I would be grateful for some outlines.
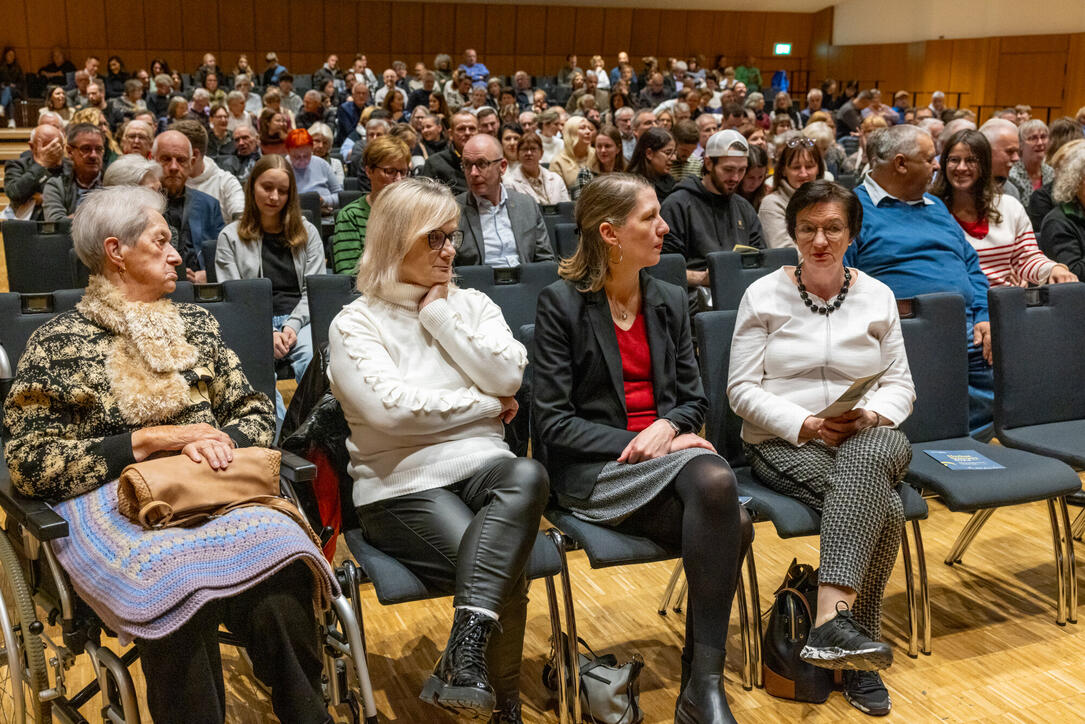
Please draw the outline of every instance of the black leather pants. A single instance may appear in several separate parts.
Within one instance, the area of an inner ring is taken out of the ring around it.
[[[471,477],[447,487],[387,499],[358,509],[359,523],[368,542],[405,565],[434,590],[454,594],[453,606],[470,606],[490,610],[499,614],[501,629],[492,636],[487,658],[491,684],[500,702],[517,694],[527,606],[526,564],[535,540],[549,491],[547,472],[538,462],[524,458],[504,458],[484,467]]]

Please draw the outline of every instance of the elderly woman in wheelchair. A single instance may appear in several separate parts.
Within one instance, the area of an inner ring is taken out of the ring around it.
[[[226,710],[217,631],[221,623],[245,646],[256,676],[270,687],[274,711],[283,722],[331,722],[321,690],[323,655],[314,611],[339,593],[331,571],[305,531],[287,516],[261,507],[240,508],[190,528],[144,528],[119,514],[116,481],[127,464],[177,453],[217,470],[229,470],[237,448],[269,445],[275,428],[270,399],[250,386],[236,354],[224,345],[215,318],[196,305],[176,304],[165,297],[176,288],[175,266],[180,263],[163,216],[165,199],[147,188],[119,187],[94,192],[81,202],[72,226],[75,251],[94,274],[79,305],[45,324],[29,339],[3,410],[8,435],[5,453],[13,484],[23,494],[53,501],[56,512],[69,521],[70,535],[53,541],[47,558],[64,569],[74,590],[123,644],[135,640],[146,679],[147,706],[155,722],[223,722]]]

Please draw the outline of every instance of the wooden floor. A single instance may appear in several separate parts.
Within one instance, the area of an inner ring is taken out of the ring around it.
[[[967,518],[931,500],[931,517],[922,524],[930,575],[933,624],[933,655],[910,659],[906,654],[906,605],[901,565],[897,566],[887,592],[884,635],[895,647],[896,664],[883,675],[894,701],[892,722],[1042,722],[1052,724],[1085,720],[1085,623],[1060,627],[1054,623],[1055,575],[1046,507],[1036,503],[996,513],[965,556],[963,564],[951,568],[940,562]],[[671,722],[677,689],[683,616],[672,612],[661,618],[655,610],[672,568],[667,562],[591,571],[582,552],[574,552],[570,559],[580,634],[598,651],[614,652],[622,661],[638,651],[645,658],[641,698],[646,723]],[[367,585],[363,590],[371,671],[382,722],[451,722],[455,720],[415,698],[445,639],[451,618],[450,598],[383,608]],[[820,707],[776,700],[761,690],[743,691],[740,682],[737,612],[732,618],[725,684],[734,714],[742,723],[868,721],[836,693]],[[550,698],[539,679],[549,646],[545,587],[539,582],[532,589],[521,682],[527,722],[556,722]],[[755,546],[764,608],[791,558],[817,564],[817,539],[781,541],[768,523],[757,525]],[[266,697],[235,653],[224,647],[228,699],[227,721],[254,724],[275,720]],[[89,680],[88,666],[73,673],[79,683]],[[142,687],[142,676],[136,668],[137,687]]]

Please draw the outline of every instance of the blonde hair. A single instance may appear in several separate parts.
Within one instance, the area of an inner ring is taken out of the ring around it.
[[[357,268],[356,288],[360,293],[378,295],[397,281],[401,264],[413,244],[430,231],[440,228],[451,221],[458,220],[460,209],[448,187],[438,181],[424,177],[405,179],[384,189],[373,202],[367,226],[365,247]]]
[[[593,292],[601,289],[610,273],[610,248],[602,238],[600,227],[604,222],[616,227],[623,226],[636,208],[638,191],[653,188],[641,177],[626,173],[611,173],[597,177],[584,187],[577,202],[575,215],[580,239],[576,252],[570,257],[560,261],[558,273],[562,278],[573,282],[581,292]]]
[[[1054,201],[1058,203],[1069,203],[1074,201],[1080,188],[1085,181],[1085,147],[1078,146],[1070,150],[1064,158],[1061,165],[1056,174],[1051,194]]]
[[[1068,155],[1075,149],[1085,143],[1085,139],[1076,139],[1065,143],[1059,147],[1051,158],[1049,163],[1057,172]]]
[[[564,153],[568,158],[574,162],[579,163],[575,152],[575,147],[579,140],[579,129],[585,123],[590,123],[587,119],[581,116],[572,116],[565,123],[562,130],[562,134],[564,146]],[[585,153],[585,159],[591,154],[591,144],[588,144],[588,149]]]

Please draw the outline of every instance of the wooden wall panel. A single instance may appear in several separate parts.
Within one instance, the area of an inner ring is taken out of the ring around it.
[[[605,14],[603,8],[581,7],[576,9],[576,17],[574,35],[574,52],[578,53],[579,66],[585,70],[589,68],[592,55],[599,54],[603,44],[603,29]]]
[[[557,67],[563,62],[566,55],[575,51],[574,42],[574,33],[576,18],[576,8],[567,6],[549,6],[547,10],[545,30],[545,54],[558,62],[550,73],[556,72]]]
[[[105,16],[105,5],[104,0],[66,0],[66,16],[69,39],[73,48],[100,48],[106,43]],[[73,61],[77,66],[81,65],[80,60]],[[105,57],[101,57],[104,66]]]
[[[25,12],[26,24],[24,42],[35,48],[49,48],[54,45],[59,45],[63,47],[70,47],[66,23],[62,19],[66,14],[65,4],[64,0],[37,0],[25,3]],[[50,61],[44,59],[41,63],[35,65],[35,69]],[[18,35],[13,34],[12,39],[16,39]],[[24,66],[24,71],[29,70]]]
[[[517,8],[517,17],[515,33],[516,41],[516,54],[526,56],[542,56],[545,52],[545,35],[547,12],[547,8],[535,5],[525,5]],[[537,71],[526,71],[535,74]]]
[[[1063,113],[1072,117],[1076,115],[1078,109],[1085,105],[1085,33],[1079,33],[1070,36],[1067,54],[1067,71],[1065,81],[1065,92]]]
[[[486,9],[485,30],[485,48],[487,55],[511,55],[517,51],[515,45],[517,22],[517,7],[508,5],[487,5]]]
[[[454,47],[455,33],[455,6],[447,3],[432,2],[423,4],[423,50],[426,55],[425,60],[428,66],[433,63],[433,57],[438,53],[448,53],[452,58],[455,66],[462,62],[460,55],[463,49]]]
[[[392,11],[391,2],[364,0],[358,6],[358,39],[364,39],[364,48],[359,49],[376,57],[390,53],[392,47],[390,32]],[[377,74],[389,64],[386,59],[378,63],[371,57],[366,59]]]
[[[412,61],[408,60],[408,56],[412,59],[421,56],[423,45],[423,14],[424,6],[417,3],[398,3],[393,9],[390,19],[390,37],[395,39],[393,46],[393,53],[411,65]]]
[[[219,48],[219,27],[216,0],[185,0],[182,24],[182,39],[185,49],[199,51],[203,50],[214,51]],[[317,25],[321,24],[318,18]]]
[[[688,54],[682,51],[687,45],[686,30],[687,10],[667,10],[661,12],[658,24],[657,47],[656,53],[660,58],[660,64],[664,65],[666,56],[684,55]]]
[[[251,60],[255,69],[262,73],[264,69],[263,56],[269,51],[275,51],[281,56],[283,52],[289,50],[289,13],[287,0],[260,0],[260,12],[254,14],[254,33],[257,44],[257,57]]]
[[[324,51],[329,54],[334,53],[338,54],[340,67],[349,68],[353,62],[353,57],[358,51],[358,3],[348,0],[325,0],[324,9]]]
[[[456,6],[455,32],[455,53],[462,55],[463,50],[467,48],[477,49],[481,62],[486,63],[484,41],[486,10],[486,5],[468,4],[461,4]]]
[[[1052,52],[1066,52],[1069,46],[1069,35],[1060,35],[1024,36],[1012,36],[1000,38],[1000,54],[1010,54],[1034,53],[1043,51]]]
[[[315,51],[325,47],[324,32],[323,0],[308,0],[304,3],[290,2],[289,7],[289,19],[290,49],[292,53],[303,53]]]
[[[118,51],[125,50],[140,49],[144,47],[146,42],[143,36],[144,22],[144,0],[128,0],[129,4],[125,6],[120,6],[110,3],[106,3],[106,41],[110,48]],[[214,17],[210,20],[215,26],[216,34],[218,27],[218,18]],[[125,62],[133,62],[127,58]]]
[[[632,10],[625,8],[606,8],[604,18],[602,52],[608,64],[608,68],[616,67],[617,53],[629,50],[633,18]]]
[[[253,18],[256,12],[256,0],[230,0],[230,2],[218,4],[218,17],[220,26],[223,30],[220,35],[220,48],[221,52],[234,51],[228,55],[229,59],[219,58],[219,66],[226,68],[227,62],[232,70],[237,53],[246,53],[252,68],[263,68],[263,56],[253,56],[256,40],[254,24],[250,22],[237,22],[237,18]],[[157,4],[157,0],[146,0],[146,4],[152,14]],[[260,5],[262,13],[263,1],[261,0]]]
[[[686,24],[684,37],[689,50],[687,55],[705,55],[705,64],[711,64],[717,51],[718,41],[713,35],[714,13],[710,11],[699,11],[691,10],[686,13]]]
[[[995,96],[995,103],[1006,106],[1022,103],[1037,105],[1062,107],[1063,103],[1062,93],[1065,77],[1066,53],[1003,54],[998,65],[998,78]]]
[[[632,64],[638,69],[642,66],[639,60],[642,56],[657,55],[659,47],[659,29],[662,19],[662,11],[654,9],[633,9],[633,16],[629,50]]]

